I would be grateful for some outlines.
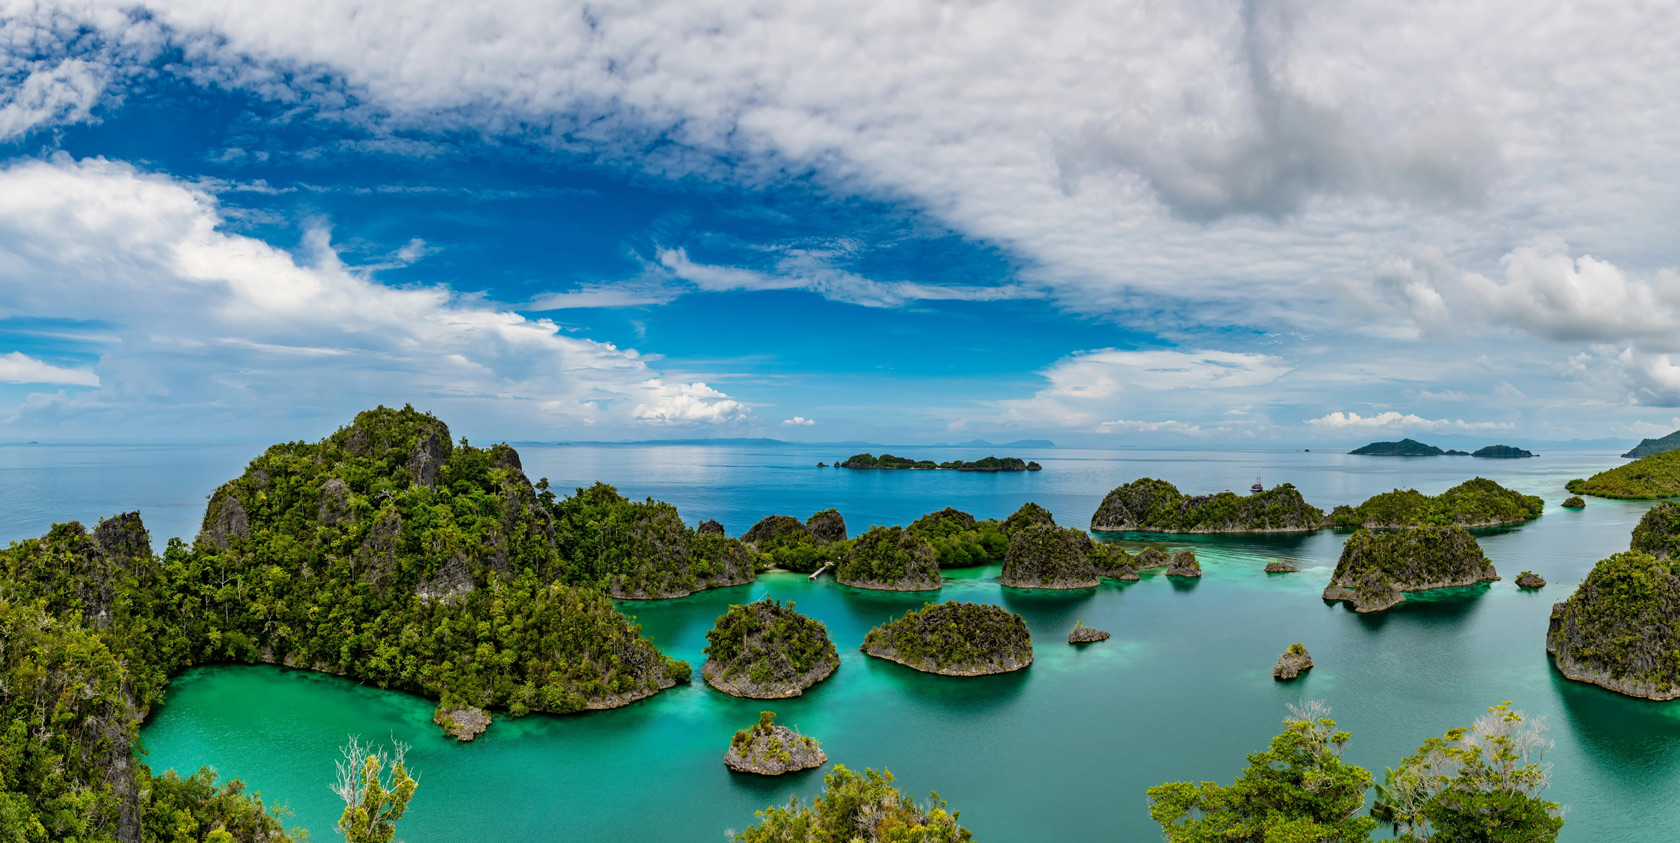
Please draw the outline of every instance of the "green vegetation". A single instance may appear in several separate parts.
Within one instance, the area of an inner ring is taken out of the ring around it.
[[[995,520],[976,521],[971,514],[947,507],[942,510],[924,515],[905,529],[926,538],[934,548],[940,569],[982,565],[1002,558],[1010,543],[1002,523]]]
[[[1559,804],[1539,798],[1548,784],[1548,772],[1540,759],[1550,742],[1543,737],[1543,725],[1512,710],[1508,701],[1492,708],[1472,726],[1452,729],[1441,738],[1430,738],[1398,768],[1388,770],[1371,815],[1388,823],[1400,841],[1511,841],[1515,843],[1547,843],[1555,841],[1564,824]]]
[[[1401,532],[1377,532],[1361,529],[1347,539],[1330,584],[1324,591],[1323,599],[1351,601],[1358,612],[1380,611],[1404,601],[1404,592],[1469,585],[1500,578],[1473,537],[1461,527],[1425,527]]]
[[[1680,698],[1680,560],[1660,559],[1648,553],[1633,551],[1616,554],[1597,563],[1571,597],[1554,607],[1546,641],[1557,669],[1569,678],[1599,685],[1628,695],[1662,700]]]
[[[877,590],[916,591],[939,589],[941,585],[937,555],[931,543],[919,533],[897,527],[873,527],[855,541],[835,570],[836,581],[846,585]]]
[[[1656,453],[1594,475],[1584,480],[1571,480],[1565,488],[1573,494],[1618,499],[1656,499],[1680,496],[1680,451],[1670,450]]]
[[[920,670],[950,675],[975,675],[1004,672],[1026,667],[1033,659],[1031,639],[1022,617],[995,605],[949,601],[943,604],[929,603],[889,623],[870,629],[862,646],[864,652]]]
[[[844,520],[835,509],[814,513],[804,524],[794,517],[783,515],[767,516],[749,529],[742,539],[745,544],[758,551],[757,564],[758,569],[776,568],[804,573],[811,573],[840,561],[852,545],[847,541]]]
[[[1578,496],[1572,496],[1565,499],[1561,504],[1562,508],[1581,509],[1585,508],[1585,503],[1584,499]]]
[[[794,697],[831,674],[839,664],[838,654],[824,624],[796,612],[792,603],[785,604],[766,598],[749,604],[731,606],[707,634],[706,662],[701,673],[708,684],[731,695],[758,698]]]
[[[949,470],[986,472],[1037,471],[1043,468],[1039,464],[1012,457],[999,458],[991,456],[974,461],[948,461],[941,464],[931,460],[916,460],[884,454],[879,457],[866,453],[854,455],[841,463],[841,467],[853,469],[872,469]]]
[[[1349,452],[1352,455],[1401,456],[1466,456],[1466,452],[1454,450],[1445,450],[1407,438],[1396,442],[1374,442]]]
[[[1110,491],[1093,516],[1090,524],[1092,530],[1179,533],[1270,532],[1311,531],[1323,527],[1324,512],[1305,503],[1293,485],[1285,484],[1243,497],[1229,491],[1207,496],[1184,495],[1171,483],[1150,478],[1143,478]]]
[[[1014,513],[1005,520],[1002,529],[1006,536],[1012,537],[1021,530],[1038,525],[1056,525],[1053,516],[1046,508],[1033,502],[1029,502],[1024,504]]]
[[[839,764],[824,779],[824,792],[807,805],[795,796],[786,807],[773,807],[757,813],[758,823],[730,838],[736,843],[968,843],[973,835],[958,824],[958,812],[950,811],[935,792],[927,805],[919,805],[892,785],[893,774],[867,769],[861,777]]]
[[[1636,552],[1646,553],[1661,559],[1680,558],[1680,502],[1665,501],[1659,503],[1644,514],[1632,533],[1630,549]]]
[[[1493,445],[1481,448],[1471,453],[1472,457],[1487,458],[1528,458],[1536,456],[1532,452],[1511,446],[1501,445]]]
[[[1311,702],[1284,721],[1285,729],[1264,751],[1248,755],[1248,766],[1231,787],[1209,782],[1173,782],[1149,788],[1150,813],[1171,843],[1367,843],[1381,821],[1389,824],[1399,840],[1415,843],[1551,843],[1564,825],[1559,804],[1538,797],[1547,785],[1546,769],[1539,759],[1547,744],[1539,722],[1526,720],[1504,702],[1470,727],[1451,730],[1442,738],[1432,738],[1387,775],[1368,816],[1364,801],[1374,782],[1371,773],[1342,759],[1350,734],[1339,730],[1323,705]]]
[[[1413,489],[1392,491],[1374,496],[1356,507],[1337,506],[1330,516],[1333,526],[1340,529],[1400,529],[1427,526],[1487,526],[1520,523],[1540,516],[1544,506],[1543,499],[1505,488],[1493,481],[1477,477],[1433,497],[1425,495]]]
[[[1095,545],[1086,533],[1075,529],[1041,525],[1018,531],[1010,541],[999,581],[1004,585],[1019,588],[1070,589],[1095,587],[1099,584],[1098,573],[1093,560]]]
[[[1680,449],[1680,431],[1676,431],[1663,437],[1654,439],[1648,438],[1642,440],[1637,446],[1621,456],[1630,459],[1637,459],[1659,453]]]
[[[409,775],[405,763],[406,745],[397,741],[393,752],[362,743],[353,737],[341,750],[343,759],[337,763],[337,779],[332,789],[347,805],[336,827],[348,843],[391,843],[395,834],[395,823],[403,817],[418,786],[418,781]]]
[[[735,732],[731,739],[731,746],[725,757],[725,764],[735,771],[774,775],[816,767],[826,762],[827,758],[816,740],[775,722],[776,714],[772,711],[761,711],[758,722],[753,726]]]
[[[280,840],[277,821],[237,781],[218,787],[208,774],[157,778],[130,757],[138,717],[159,700],[168,677],[191,665],[214,662],[287,664],[438,698],[441,712],[483,708],[564,713],[620,705],[689,679],[689,665],[663,656],[613,604],[607,593],[673,592],[751,577],[751,560],[737,542],[684,529],[666,504],[628,502],[602,484],[562,500],[525,478],[513,448],[452,443],[442,421],[415,411],[378,408],[318,443],[287,443],[270,448],[211,496],[199,537],[192,547],[175,538],[157,555],[137,514],[105,519],[91,532],[73,521],[0,551],[0,701],[9,727],[0,737],[0,817],[38,839],[133,840],[135,824],[177,829],[167,839]],[[369,834],[378,831],[384,813],[369,816]]]

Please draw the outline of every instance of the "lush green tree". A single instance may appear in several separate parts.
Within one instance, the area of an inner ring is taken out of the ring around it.
[[[1272,740],[1267,750],[1248,755],[1249,766],[1231,787],[1210,783],[1171,782],[1148,789],[1150,817],[1161,825],[1168,843],[1348,843],[1368,840],[1378,821],[1363,815],[1365,795],[1373,783],[1370,773],[1341,759],[1350,733],[1339,731],[1323,705],[1312,703],[1301,709],[1292,707],[1283,732]]]
[[[419,784],[409,773],[405,764],[406,745],[397,741],[391,750],[365,743],[353,736],[341,750],[342,760],[336,762],[337,776],[332,789],[347,804],[337,827],[348,843],[390,843],[394,836],[396,822],[402,818]]]
[[[918,804],[893,786],[891,772],[868,769],[861,776],[838,764],[825,778],[823,792],[808,805],[795,796],[786,807],[773,807],[757,813],[758,822],[752,827],[730,836],[735,843],[966,843],[973,840],[972,833],[958,825],[958,812],[948,810],[946,803],[933,793],[928,804]]]
[[[1438,843],[1549,843],[1556,839],[1564,823],[1558,803],[1539,798],[1549,783],[1549,769],[1541,759],[1549,744],[1542,721],[1523,717],[1506,702],[1493,707],[1471,726],[1453,729],[1441,738],[1430,738],[1398,767],[1388,770],[1373,814],[1387,821],[1402,840]]]

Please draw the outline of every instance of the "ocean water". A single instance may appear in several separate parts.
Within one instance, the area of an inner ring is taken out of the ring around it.
[[[1084,526],[1108,489],[1141,476],[1162,477],[1193,493],[1291,481],[1324,510],[1396,487],[1435,493],[1478,474],[1547,500],[1544,517],[1514,529],[1481,531],[1480,540],[1504,581],[1418,596],[1391,611],[1365,617],[1319,599],[1346,534],[1203,537],[1115,537],[1134,546],[1146,539],[1196,548],[1206,576],[1188,584],[1149,572],[1140,582],[1058,594],[1002,588],[996,566],[952,572],[940,592],[915,595],[868,592],[784,573],[674,601],[623,603],[663,649],[700,667],[705,633],[729,604],[771,595],[826,623],[843,657],[839,671],[801,698],[767,703],[730,698],[698,682],[618,710],[563,717],[498,718],[472,745],[447,740],[429,721],[432,702],[320,675],[265,667],[205,667],[180,676],[141,732],[148,764],[188,771],[207,764],[290,806],[294,822],[329,840],[338,811],[328,790],[336,748],[348,734],[406,741],[422,784],[398,837],[408,841],[720,841],[767,805],[814,794],[831,766],[889,768],[912,794],[938,790],[982,841],[1123,841],[1160,839],[1147,815],[1146,788],[1168,780],[1231,780],[1280,727],[1287,703],[1323,699],[1353,736],[1346,755],[1378,776],[1422,743],[1506,700],[1549,725],[1552,797],[1568,806],[1564,841],[1672,841],[1680,830],[1680,704],[1635,700],[1561,678],[1549,665],[1543,642],[1550,606],[1570,593],[1596,560],[1620,550],[1648,504],[1590,499],[1584,512],[1560,509],[1564,482],[1621,462],[1613,451],[1557,451],[1532,460],[1400,459],[1298,451],[1043,450],[1013,452],[1046,466],[1038,473],[858,472],[814,467],[844,453],[793,447],[523,446],[524,466],[562,490],[603,479],[630,496],[669,500],[691,521],[715,517],[736,535],[764,515],[839,507],[855,535],[872,524],[901,524],[946,505],[997,518],[1031,499],[1049,507],[1062,524]],[[228,448],[0,447],[0,540],[39,534],[52,521],[140,508],[157,542],[195,530],[206,493],[258,450]],[[856,650],[868,629],[932,598],[994,602],[1026,617],[1037,657],[1027,670],[995,677],[941,678],[866,657]],[[823,742],[830,767],[773,779],[731,774],[721,762],[731,734],[768,708]],[[1296,640],[1307,644],[1318,666],[1293,684],[1269,676],[1279,653]],[[1107,641],[1076,650],[1064,636],[1078,620],[1114,633]],[[1545,590],[1523,593],[1510,582],[1525,568],[1548,578]],[[1298,561],[1300,574],[1266,575],[1263,563],[1278,556]],[[936,458],[975,458],[986,453],[940,448]]]

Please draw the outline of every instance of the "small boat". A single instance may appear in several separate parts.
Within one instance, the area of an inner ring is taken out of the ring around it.
[[[1250,490],[1252,494],[1257,494],[1266,490],[1261,481],[1261,478],[1257,476],[1256,482],[1251,486]]]

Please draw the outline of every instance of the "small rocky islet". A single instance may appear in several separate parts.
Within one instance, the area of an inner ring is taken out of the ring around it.
[[[1312,668],[1314,663],[1306,647],[1298,642],[1293,644],[1280,656],[1276,665],[1273,670],[1274,678],[1281,681],[1293,680],[1303,672]]]
[[[1082,531],[1050,525],[1039,525],[1020,530],[1011,538],[1000,576],[1002,585],[1017,588],[1042,589],[1076,589],[1097,587],[1100,576],[1117,577],[1132,570],[1124,550],[1100,546]]]
[[[1323,511],[1306,503],[1294,485],[1286,484],[1241,495],[1226,491],[1211,495],[1194,496],[1182,493],[1172,483],[1152,478],[1142,478],[1109,491],[1091,519],[1090,526],[1093,531],[1118,532],[1151,532],[1184,534],[1262,532],[1306,532],[1322,529],[1325,517]]]
[[[735,732],[724,758],[725,763],[732,771],[769,776],[774,776],[819,767],[827,762],[827,757],[816,740],[793,729],[776,723],[776,713],[763,710],[756,725]]]
[[[838,653],[823,623],[796,612],[792,604],[765,598],[752,603],[731,606],[708,633],[702,677],[711,687],[733,696],[761,699],[793,698],[832,674],[839,665]]]
[[[1087,626],[1080,620],[1068,635],[1068,643],[1073,644],[1083,644],[1099,642],[1110,638],[1111,634],[1107,631]]]
[[[1299,565],[1289,560],[1279,559],[1275,559],[1268,562],[1263,570],[1267,573],[1291,573],[1300,571]]]
[[[1322,596],[1325,600],[1350,602],[1356,612],[1364,613],[1388,609],[1405,601],[1405,592],[1467,586],[1500,579],[1473,536],[1461,527],[1427,527],[1395,532],[1379,532],[1361,529],[1347,539],[1331,581]]]
[[[862,652],[925,672],[954,676],[976,676],[1008,672],[1025,668],[1033,662],[1032,642],[1023,617],[995,605],[949,601],[942,604],[929,603],[894,620],[869,630],[861,647]]]

